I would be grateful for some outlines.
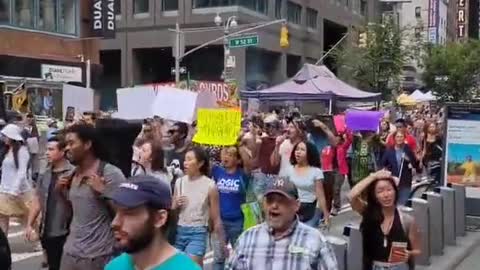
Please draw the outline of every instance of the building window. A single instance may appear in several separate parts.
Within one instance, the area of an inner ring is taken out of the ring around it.
[[[295,24],[301,24],[301,18],[302,6],[300,5],[289,1],[288,3],[287,1],[287,21],[288,21]]]
[[[193,7],[196,8],[222,7],[229,6],[241,6],[260,13],[264,14],[268,14],[268,0],[214,0],[216,1],[208,0],[193,0]]]
[[[117,0],[113,3],[115,3],[115,15],[121,15],[121,1],[123,0]]]
[[[368,7],[367,2],[366,0],[360,0],[360,11],[361,15],[366,16],[367,16],[367,11]]]
[[[10,5],[9,0],[0,0],[0,24],[2,24],[9,23],[10,19]]]
[[[309,28],[316,29],[317,27],[317,21],[318,13],[316,10],[309,8],[307,8],[307,27]]]
[[[14,18],[13,23],[17,26],[29,28],[33,28],[34,8],[34,1],[32,0],[14,0],[15,9],[14,12]]]
[[[134,14],[144,13],[148,13],[149,11],[149,0],[134,0],[134,7],[133,5],[134,10]]]
[[[56,20],[57,15],[56,12],[58,11],[57,4],[56,0],[44,0],[39,2],[39,15],[37,19],[37,25],[38,29],[44,30],[46,31],[53,32],[57,29]]]
[[[77,24],[76,20],[77,1],[75,0],[60,0],[59,3],[59,12],[58,10],[59,16],[58,31],[62,33],[71,34],[75,34],[76,32],[76,24]]]
[[[417,6],[416,8],[415,6],[415,17],[417,18],[421,18],[421,7]]]
[[[283,0],[275,0],[275,18],[280,19],[282,18],[282,4]]]
[[[173,11],[178,10],[178,0],[162,0],[162,11]]]
[[[77,6],[80,0],[0,0],[0,24],[9,24],[16,27],[33,29],[41,31],[75,35],[77,32],[77,21],[78,17]],[[12,18],[9,17],[11,13]]]

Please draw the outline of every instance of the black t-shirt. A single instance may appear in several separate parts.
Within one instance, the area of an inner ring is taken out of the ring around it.
[[[186,148],[179,151],[176,149],[166,150],[165,153],[165,158],[166,164],[164,164],[168,167],[171,167],[180,168],[183,172],[184,168],[184,163],[185,155],[187,151],[187,149]]]

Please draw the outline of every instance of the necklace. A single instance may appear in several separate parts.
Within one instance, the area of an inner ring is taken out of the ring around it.
[[[386,248],[388,244],[388,240],[387,237],[392,227],[394,218],[392,216],[392,218],[388,220],[386,224],[384,223],[381,224],[381,228],[383,235],[383,244],[384,248]]]

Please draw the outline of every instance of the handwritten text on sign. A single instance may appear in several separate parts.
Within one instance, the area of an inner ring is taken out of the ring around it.
[[[237,141],[241,127],[241,113],[240,111],[224,109],[199,109],[197,116],[197,132],[193,139],[194,142],[201,144],[224,146],[234,145]]]

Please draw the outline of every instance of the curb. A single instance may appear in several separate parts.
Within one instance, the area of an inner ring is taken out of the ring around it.
[[[418,270],[453,270],[465,260],[474,250],[480,243],[480,232],[467,232],[466,236],[456,238],[457,245],[453,246],[446,246],[444,249],[444,254],[439,256],[431,256],[431,264],[427,266],[421,266],[419,265],[415,268]]]

